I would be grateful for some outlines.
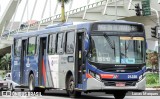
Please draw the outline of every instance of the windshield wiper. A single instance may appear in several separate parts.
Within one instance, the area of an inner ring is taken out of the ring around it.
[[[112,42],[108,36],[109,35],[104,34],[104,36],[112,49],[115,49],[115,46],[113,46]]]
[[[108,35],[104,33],[104,36],[112,49],[114,49],[114,56],[115,54],[115,44],[114,40],[112,44],[112,42]]]

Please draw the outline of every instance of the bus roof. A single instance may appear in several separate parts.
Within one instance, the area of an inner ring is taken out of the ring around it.
[[[13,37],[16,38],[31,36],[37,35],[41,35],[46,33],[50,33],[52,32],[53,34],[53,30],[55,32],[58,32],[71,29],[77,29],[84,28],[88,30],[90,29],[90,25],[94,23],[114,23],[112,24],[116,23],[119,24],[117,23],[124,24],[136,24],[143,25],[143,24],[135,22],[128,21],[122,20],[109,20],[107,21],[103,21],[87,22],[72,22],[62,23],[50,25],[45,28],[45,29],[33,31],[31,32],[19,33],[14,35]]]

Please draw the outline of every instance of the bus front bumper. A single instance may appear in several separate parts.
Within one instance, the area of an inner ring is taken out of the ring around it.
[[[135,86],[125,86],[121,87],[113,86],[107,86],[103,83],[105,82],[98,81],[97,79],[93,78],[88,79],[87,82],[87,89],[85,90],[105,90],[103,91],[108,90],[120,90],[135,91],[141,91],[145,90],[146,80],[145,76],[143,79],[135,84]]]

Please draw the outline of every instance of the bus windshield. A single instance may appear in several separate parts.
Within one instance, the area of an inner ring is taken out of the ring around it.
[[[140,64],[144,63],[144,38],[142,37],[136,37],[118,36],[114,36],[100,35],[94,36],[96,35],[92,36],[91,37],[91,43],[89,55],[89,61],[98,63],[115,64]]]

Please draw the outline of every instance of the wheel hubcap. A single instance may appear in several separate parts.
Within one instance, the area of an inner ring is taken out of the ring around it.
[[[70,81],[69,88],[70,92],[73,93],[74,89],[74,81]]]

